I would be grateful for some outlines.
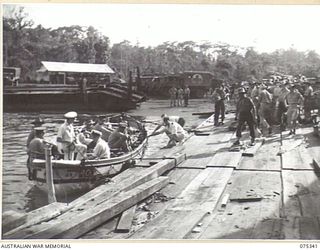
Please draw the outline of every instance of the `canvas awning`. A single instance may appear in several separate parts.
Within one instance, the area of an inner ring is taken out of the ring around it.
[[[42,61],[43,66],[47,71],[52,72],[62,72],[83,73],[95,73],[110,74],[114,74],[115,72],[106,64],[97,64],[77,63],[72,63],[56,62]],[[40,68],[41,72],[43,72],[43,68]]]

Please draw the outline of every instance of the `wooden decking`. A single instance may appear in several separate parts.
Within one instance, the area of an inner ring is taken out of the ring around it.
[[[212,117],[197,128],[207,132],[199,135],[192,133],[185,143],[170,149],[159,150],[147,159],[137,163],[137,167],[128,170],[114,178],[113,183],[101,186],[65,207],[61,207],[61,215],[54,214],[53,218],[34,225],[26,227],[19,223],[21,230],[14,229],[4,234],[5,238],[71,238],[94,239],[320,239],[320,189],[319,172],[314,163],[320,163],[320,139],[312,136],[312,128],[301,128],[296,136],[288,136],[286,131],[280,138],[279,133],[267,138],[260,138],[255,147],[242,149],[237,152],[228,151],[235,138],[234,132],[228,131],[228,120],[224,126],[212,127]],[[244,145],[249,142],[248,132],[243,131]],[[66,219],[74,219],[72,223],[65,224]],[[86,227],[88,222],[91,226],[89,231]],[[125,212],[120,223],[121,212]],[[98,216],[93,217],[93,212],[97,212]],[[233,117],[229,115],[229,123]]]

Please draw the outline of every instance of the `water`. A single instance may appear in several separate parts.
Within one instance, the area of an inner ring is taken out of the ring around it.
[[[3,211],[12,210],[20,212],[27,212],[43,206],[47,204],[47,196],[34,186],[34,183],[28,180],[27,175],[26,160],[27,162],[26,145],[27,137],[33,126],[31,123],[36,118],[38,114],[34,113],[4,113],[3,118],[3,179],[2,183],[3,193],[2,207]],[[59,126],[63,123],[63,114],[59,113],[55,114],[51,113],[49,114],[40,114],[45,120],[45,124],[43,125],[46,129],[45,139],[54,143]],[[158,149],[159,145],[163,144],[167,140],[165,136],[162,136],[150,139],[149,148],[147,154],[151,154]],[[146,123],[147,130],[151,131],[154,127],[150,123]],[[150,116],[144,118],[151,120],[159,118]],[[157,143],[153,143],[156,139]]]
[[[3,113],[3,166],[2,171],[3,175],[2,184],[3,191],[2,196],[2,212],[12,210],[23,213],[36,209],[47,204],[47,196],[35,187],[33,182],[28,180],[27,175],[26,160],[27,162],[26,145],[27,137],[33,126],[31,123],[38,115],[38,113]],[[151,100],[142,104],[139,109],[127,112],[131,115],[139,116],[142,120],[153,121],[159,121],[161,114],[165,113],[169,115],[178,115],[185,118],[187,127],[196,126],[204,120],[196,116],[192,116],[192,112],[208,111],[212,109],[212,104],[204,100],[191,100],[189,107],[179,107],[169,108],[169,100]],[[54,143],[59,126],[64,122],[63,113],[40,113],[45,120],[45,124],[43,125],[46,129],[45,139]],[[167,143],[168,139],[164,134],[149,138],[148,148],[145,155],[149,156]],[[154,130],[155,125],[151,123],[145,123],[147,129],[149,133]]]

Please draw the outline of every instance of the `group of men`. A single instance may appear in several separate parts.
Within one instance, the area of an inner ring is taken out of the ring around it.
[[[287,126],[290,130],[289,135],[292,135],[296,133],[297,121],[302,107],[304,107],[305,117],[307,121],[311,118],[311,113],[310,98],[313,94],[313,90],[310,83],[306,82],[305,85],[305,90],[302,96],[299,90],[299,85],[286,82],[278,82],[272,89],[267,86],[268,85],[256,83],[251,92],[247,94],[245,88],[239,88],[238,91],[239,99],[237,105],[237,112],[236,118],[238,119],[237,136],[238,140],[234,144],[240,144],[241,133],[244,123],[247,123],[250,130],[251,142],[254,145],[255,137],[255,130],[260,124],[262,129],[267,130],[270,135],[272,132],[272,124],[280,124],[281,130],[285,130]]]
[[[187,107],[189,103],[190,94],[190,90],[187,84],[182,89],[181,85],[178,89],[174,86],[173,86],[169,89],[170,101],[170,107],[180,106],[184,106]]]
[[[88,117],[84,120],[84,125],[81,130],[77,134],[73,125],[77,116],[76,112],[72,111],[64,114],[65,121],[59,128],[57,136],[57,146],[53,145],[53,151],[64,155],[64,160],[80,160],[87,159],[91,160],[96,159],[106,159],[110,158],[111,153],[109,152],[113,149],[119,149],[127,153],[131,149],[128,142],[129,136],[127,132],[127,124],[124,122],[119,123],[117,128],[113,129],[111,124],[106,121],[106,116],[101,116],[97,117],[96,124]],[[43,126],[44,122],[41,118],[37,118],[33,123],[34,127],[30,133],[27,140],[27,151],[29,156],[29,160],[35,158],[44,159],[45,145],[44,137],[45,129]],[[86,153],[91,152],[90,155]]]

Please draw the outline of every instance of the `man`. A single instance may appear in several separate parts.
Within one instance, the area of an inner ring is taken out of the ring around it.
[[[234,144],[235,146],[240,145],[240,143],[242,128],[245,122],[248,124],[250,132],[251,141],[250,145],[253,146],[255,143],[255,131],[254,127],[256,120],[256,111],[255,106],[251,98],[247,97],[246,97],[244,88],[240,88],[238,92],[239,96],[239,100],[237,104],[237,112],[236,116],[238,120],[238,124],[236,132],[237,139],[235,143]]]
[[[128,142],[129,141],[129,137],[126,132],[126,127],[128,126],[124,123],[120,123],[118,128],[113,131],[109,137],[108,144],[111,150],[112,149],[119,148],[125,152],[129,152],[131,149]]]
[[[301,104],[302,106],[304,99],[303,97],[296,88],[296,86],[292,84],[290,87],[290,92],[287,94],[285,100],[287,108],[288,106],[287,116],[288,122],[288,126],[290,129],[289,135],[295,134],[296,132],[296,125],[299,114],[299,109]]]
[[[261,90],[258,101],[260,105],[259,113],[260,119],[261,124],[262,122],[262,126],[268,129],[269,134],[273,133],[272,132],[271,120],[272,114],[272,96],[267,90],[267,86],[263,84],[261,87]]]
[[[260,108],[259,98],[261,90],[260,87],[260,83],[256,82],[255,81],[254,86],[251,92],[251,98],[255,106],[256,111],[258,111]],[[260,118],[258,113],[260,112],[257,112],[257,125],[261,124],[260,123]]]
[[[109,159],[110,157],[110,149],[107,142],[102,139],[101,138],[102,133],[101,132],[96,130],[92,130],[91,134],[93,142],[95,143],[95,147],[94,147],[92,156],[88,157],[88,159]]]
[[[177,97],[177,102],[178,106],[182,106],[183,104],[184,95],[184,91],[182,87],[179,87],[177,91],[178,99]]]
[[[190,90],[187,84],[186,86],[185,84],[184,89],[184,94],[183,92],[184,100],[184,106],[186,107],[188,106],[188,102],[190,97]]]
[[[185,119],[181,117],[177,116],[167,116],[166,114],[162,114],[161,116],[162,122],[158,125],[157,126],[154,130],[153,133],[154,133],[158,130],[163,126],[165,126],[164,119],[166,117],[168,117],[170,121],[178,123],[181,127],[184,127],[185,123]]]
[[[67,160],[73,160],[74,158],[74,153],[78,153],[76,159],[79,160],[86,158],[86,156],[87,146],[77,142],[75,134],[73,125],[74,121],[77,116],[77,113],[72,111],[65,114],[64,116],[66,119],[64,124],[59,128],[57,138],[58,147],[60,151],[64,153],[64,159]]]
[[[27,139],[27,143],[26,144],[28,149],[30,142],[33,141],[31,140],[35,138],[35,128],[40,127],[44,124],[44,122],[42,118],[41,117],[37,117],[32,123],[34,126],[34,127],[30,132]]]
[[[87,146],[87,151],[89,151],[89,149],[93,149],[95,146],[95,145],[94,141],[90,138],[93,127],[94,122],[90,119],[88,119],[84,122],[85,128],[84,126],[80,132],[77,137],[78,137],[78,141],[83,144]]]
[[[310,82],[306,82],[306,88],[304,92],[304,108],[305,120],[308,124],[311,120],[311,115],[312,101],[311,99],[313,95],[313,89]]]
[[[174,107],[176,106],[177,92],[177,88],[176,90],[175,86],[173,86],[169,89],[170,101],[170,107]]]
[[[93,128],[93,129],[101,132],[102,134],[101,138],[107,142],[108,142],[109,137],[113,131],[111,126],[107,126],[109,125],[105,124],[106,118],[106,116],[101,115],[97,117],[97,123]]]
[[[221,114],[221,123],[222,125],[225,117],[225,106],[224,102],[225,96],[226,95],[224,91],[222,84],[220,87],[215,89],[212,96],[215,105],[214,124],[216,126],[220,125],[219,124],[219,118]]]
[[[187,136],[187,133],[178,123],[170,121],[168,116],[167,118],[167,116],[163,118],[164,126],[163,128],[158,131],[151,134],[150,136],[153,136],[158,135],[164,133],[166,133],[169,138],[169,141],[166,147],[164,148],[169,148],[175,146],[177,142],[183,142]]]
[[[32,180],[32,175],[30,166],[34,158],[35,159],[45,159],[45,146],[43,140],[43,139],[45,132],[44,133],[45,128],[43,127],[35,127],[33,131],[34,131],[34,137],[28,145],[27,151],[28,157],[27,164],[28,172],[28,176],[29,180]]]
[[[287,121],[286,114],[287,110],[286,106],[285,99],[287,95],[290,91],[288,88],[289,84],[285,82],[284,82],[281,87],[281,90],[278,97],[278,107],[277,118],[278,122],[280,122],[282,131],[283,130],[285,130],[287,125]]]

